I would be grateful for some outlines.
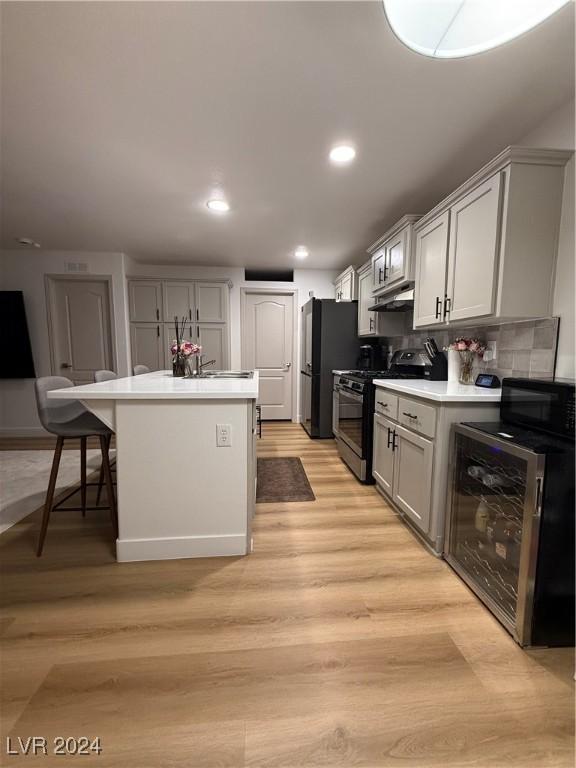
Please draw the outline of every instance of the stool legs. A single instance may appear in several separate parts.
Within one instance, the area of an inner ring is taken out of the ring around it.
[[[52,508],[59,466],[64,442],[64,438],[59,436],[57,440],[46,498],[44,508],[40,534],[37,549],[37,556],[40,557],[42,553],[48,525]]]
[[[118,523],[116,503],[109,458],[109,450],[110,440],[106,436],[100,435],[100,443],[102,458],[102,468],[106,485],[112,523],[116,539],[118,536]]]
[[[81,440],[81,500],[82,516],[86,517],[86,493],[87,489],[86,484],[86,477],[87,441],[87,437],[82,437]]]

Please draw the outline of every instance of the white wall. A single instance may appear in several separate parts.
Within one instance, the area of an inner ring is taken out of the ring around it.
[[[123,375],[128,375],[129,359],[126,288],[125,283],[125,258],[123,254],[115,253],[28,251],[21,250],[0,252],[0,286],[2,290],[23,290],[33,356],[37,376],[52,375],[49,350],[45,275],[71,274],[66,272],[66,262],[82,262],[88,265],[88,274],[111,277],[114,320],[117,370]],[[0,380],[0,431],[4,434],[33,434],[42,430],[37,416],[33,385],[33,380]]]
[[[340,272],[336,270],[294,269],[294,283],[278,282],[257,282],[244,280],[244,268],[215,267],[174,266],[142,264],[128,258],[126,274],[130,277],[155,277],[165,279],[196,279],[229,278],[233,284],[230,294],[230,333],[231,349],[230,364],[232,369],[241,368],[241,308],[240,304],[241,288],[293,288],[297,290],[298,310],[308,300],[311,290],[316,298],[334,298],[334,290],[333,281]],[[297,396],[296,410],[298,421],[300,418],[299,381],[298,371],[300,356],[300,335],[298,332],[295,344],[293,367]]]
[[[308,300],[310,290],[319,298],[334,298],[333,281],[339,271],[297,269],[294,273],[294,283],[262,283],[245,281],[243,268],[176,266],[139,264],[122,253],[19,251],[0,252],[0,287],[4,290],[23,290],[37,376],[51,375],[45,284],[45,275],[69,274],[66,270],[66,262],[82,262],[88,264],[88,274],[110,276],[112,280],[116,355],[116,367],[121,376],[130,374],[129,326],[126,277],[146,277],[192,279],[230,278],[233,284],[230,295],[231,368],[241,368],[240,288],[245,287],[285,288],[290,285],[297,290],[298,308]],[[37,434],[42,432],[37,415],[32,380],[1,380],[0,385],[0,433],[7,435],[20,435]],[[295,383],[298,390],[299,333],[294,354]],[[295,410],[299,414],[299,400]]]
[[[560,317],[560,323],[556,369],[556,375],[561,377],[576,378],[575,302],[575,200],[574,196],[575,174],[574,170],[575,160],[573,156],[565,170],[564,188],[553,299],[553,315]],[[550,115],[518,142],[520,145],[542,148],[575,149],[575,103],[572,99]]]

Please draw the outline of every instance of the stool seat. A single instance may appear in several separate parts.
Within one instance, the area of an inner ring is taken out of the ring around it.
[[[72,438],[77,437],[102,436],[110,436],[113,432],[103,422],[90,412],[85,412],[72,419],[60,423],[53,420],[50,423],[49,428],[52,433],[59,436]]]

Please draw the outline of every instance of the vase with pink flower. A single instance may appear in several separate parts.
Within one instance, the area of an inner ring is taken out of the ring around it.
[[[459,337],[447,347],[448,351],[457,351],[460,358],[460,373],[459,380],[461,384],[470,385],[474,383],[474,374],[473,369],[476,356],[481,359],[486,348],[484,342],[474,338]]]
[[[175,316],[175,333],[176,337],[171,344],[172,363],[173,377],[180,377],[199,375],[199,357],[201,350],[200,346],[183,338],[184,328],[186,321],[184,317],[180,323]],[[195,359],[196,365],[191,364]]]

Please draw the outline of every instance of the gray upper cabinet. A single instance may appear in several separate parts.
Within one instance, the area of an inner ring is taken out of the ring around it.
[[[179,320],[185,318],[191,321],[195,316],[195,283],[191,282],[174,282],[163,282],[164,304],[164,321],[173,321],[176,316]]]
[[[336,301],[351,301],[357,298],[356,270],[351,265],[339,275],[334,282],[335,290],[335,297]]]
[[[373,295],[377,297],[390,293],[401,288],[404,284],[414,282],[413,231],[414,225],[420,217],[414,214],[409,214],[404,216],[398,221],[381,237],[368,250],[372,257],[373,279]]]
[[[551,315],[551,300],[561,209],[564,166],[573,153],[566,151],[509,147],[422,218],[415,226],[416,284],[414,327],[480,322],[507,321]]]
[[[443,212],[431,220],[423,227],[416,232],[416,275],[414,321],[414,327],[432,325],[442,321],[446,282],[446,273],[448,253],[449,221],[449,212]]]
[[[374,299],[372,294],[373,286],[373,274],[371,261],[358,270],[358,337],[376,336],[378,332],[377,325],[377,318],[376,313],[368,310],[368,307],[374,303]]]
[[[498,264],[498,251],[501,222],[501,174],[498,173],[466,195],[450,209],[450,231],[448,257],[447,296],[451,298],[451,303],[446,309],[449,319],[453,321],[480,317],[493,314],[494,310],[496,271]]]
[[[146,322],[157,322],[162,319],[162,283],[148,280],[141,281],[131,281],[129,284],[129,313],[131,321]]]
[[[195,319],[200,322],[204,323],[219,322],[226,322],[228,309],[228,286],[224,283],[201,283],[196,283],[195,298]]]

